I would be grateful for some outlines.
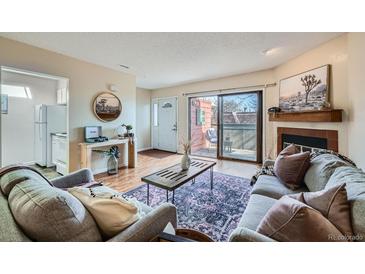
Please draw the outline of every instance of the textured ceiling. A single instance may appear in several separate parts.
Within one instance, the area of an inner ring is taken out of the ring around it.
[[[12,39],[110,68],[131,73],[136,75],[138,87],[153,89],[197,81],[256,71],[271,68],[283,63],[341,34],[342,33],[0,33],[0,35]],[[277,49],[270,55],[265,55],[261,52],[273,48]],[[129,69],[121,68],[120,64],[128,66]]]

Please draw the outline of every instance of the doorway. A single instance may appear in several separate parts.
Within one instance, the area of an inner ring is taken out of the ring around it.
[[[155,149],[177,153],[177,138],[178,134],[177,123],[177,97],[170,97],[168,98],[157,98],[152,100],[152,144],[154,149]]]
[[[227,159],[245,161],[258,163],[262,163],[262,91],[253,91],[251,92],[241,92],[222,94],[209,96],[193,97],[189,97],[189,135],[192,142],[192,155],[222,159]]]
[[[47,177],[51,179],[68,173],[69,153],[68,120],[68,88],[69,80],[65,78],[7,67],[1,67],[0,73],[1,75],[1,115],[0,119],[1,123],[0,129],[1,151],[0,166],[5,166],[13,164],[19,164],[32,166],[40,171]]]

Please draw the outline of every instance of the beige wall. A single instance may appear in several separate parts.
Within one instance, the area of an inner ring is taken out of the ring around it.
[[[143,150],[151,148],[151,120],[150,116],[151,112],[151,91],[146,89],[138,88],[136,90],[136,116],[137,122],[136,127],[136,131],[138,150]]]
[[[349,33],[348,38],[349,60],[348,64],[349,70],[348,78],[349,82],[349,92],[348,96],[349,102],[349,137],[349,157],[354,160],[359,167],[365,170],[365,147],[364,143],[365,137],[365,79],[364,75],[365,69],[365,55],[364,51],[365,47],[365,33]]]
[[[187,137],[188,131],[187,97],[182,93],[205,91],[268,84],[274,82],[279,83],[279,80],[325,64],[332,64],[332,77],[330,95],[333,108],[343,108],[345,111],[343,123],[278,123],[268,122],[268,118],[265,110],[264,115],[264,131],[265,141],[263,145],[264,154],[264,158],[276,156],[276,130],[278,126],[298,127],[307,128],[315,128],[334,129],[339,131],[339,149],[341,153],[348,154],[347,119],[348,107],[347,85],[348,81],[347,76],[347,35],[345,34],[318,47],[288,62],[273,69],[246,74],[195,83],[173,87],[155,90],[152,91],[152,98],[172,96],[178,96],[179,102],[179,117],[178,121],[179,133],[179,139]],[[272,106],[278,106],[279,96],[279,85],[264,89],[264,110]]]
[[[70,171],[76,170],[79,166],[80,160],[78,144],[83,141],[83,127],[87,125],[99,125],[103,126],[104,134],[110,137],[114,135],[115,128],[123,123],[136,125],[136,93],[135,76],[105,68],[52,52],[0,37],[0,64],[2,65],[69,78],[69,101],[70,165]],[[108,123],[104,123],[98,120],[94,115],[91,106],[94,96],[100,92],[107,90],[108,84],[113,84],[117,86],[120,91],[115,93],[121,100],[123,107],[122,115],[115,121]]]
[[[253,73],[222,78],[212,80],[193,83],[174,87],[161,89],[152,91],[152,98],[156,98],[176,96],[178,97],[178,137],[179,141],[183,140],[188,138],[188,97],[183,95],[183,93],[194,92],[208,91],[241,87],[265,84],[274,82],[273,73],[271,70],[266,70]],[[180,153],[181,152],[181,148],[179,148]]]
[[[331,129],[338,130],[339,138],[339,152],[348,156],[348,135],[347,137],[349,103],[347,94],[348,86],[347,68],[348,62],[347,35],[342,35],[288,62],[274,69],[274,75],[278,84],[281,79],[327,64],[331,64],[330,101],[332,107],[338,109],[344,109],[343,123],[310,123],[270,122],[271,134],[266,136],[268,152],[272,151],[276,151],[276,142],[272,142],[277,139],[276,130],[277,127],[289,127],[323,129]],[[267,102],[267,106],[274,106],[278,105],[279,97],[279,84],[277,87],[273,88]]]
[[[362,91],[363,85],[364,57],[362,52],[365,41],[364,34],[345,34],[318,47],[274,69],[194,83],[173,87],[155,90],[151,91],[151,98],[178,96],[179,103],[179,116],[178,123],[179,139],[187,138],[187,97],[183,93],[215,90],[265,84],[279,81],[281,79],[327,63],[332,65],[330,98],[333,108],[341,108],[345,110],[343,123],[276,123],[268,122],[265,114],[265,136],[264,149],[265,157],[274,156],[276,152],[276,127],[281,126],[334,129],[339,130],[339,148],[340,152],[351,157],[365,167],[362,145],[363,136],[365,135],[363,123],[364,97]],[[70,84],[70,164],[71,170],[78,169],[79,159],[77,144],[83,140],[82,127],[86,125],[103,125],[106,135],[113,135],[115,127],[122,123],[127,123],[135,125],[136,133],[140,140],[140,147],[147,145],[149,140],[142,132],[147,132],[146,124],[140,128],[136,121],[136,105],[138,109],[147,101],[147,96],[140,97],[137,104],[136,94],[135,76],[108,69],[34,47],[6,39],[0,37],[0,64],[70,78]],[[116,93],[121,99],[123,106],[123,112],[118,121],[106,124],[99,121],[94,117],[91,107],[92,98],[100,91],[105,90],[110,83],[117,85],[120,91]],[[279,86],[267,88],[264,92],[264,108],[278,105]]]

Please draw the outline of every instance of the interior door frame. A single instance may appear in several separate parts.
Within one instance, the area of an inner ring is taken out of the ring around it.
[[[160,148],[155,148],[154,145],[154,111],[153,104],[157,101],[158,104],[160,100],[166,99],[170,99],[174,98],[176,101],[176,129],[177,127],[176,134],[176,144],[175,153],[179,152],[178,151],[178,147],[179,141],[178,143],[179,137],[179,122],[178,124],[179,115],[178,96],[170,96],[166,97],[159,97],[151,98],[151,104],[150,111],[151,109],[150,122],[151,126],[150,130],[151,136],[151,148],[161,150]],[[159,117],[158,119],[158,125],[159,123]]]
[[[59,76],[41,72],[22,69],[10,66],[0,66],[0,96],[2,93],[1,89],[2,81],[2,72],[5,71],[17,73],[25,75],[29,75],[42,78],[47,78],[55,80],[62,80],[66,81],[67,85],[66,92],[66,128],[67,132],[66,143],[66,153],[67,165],[67,169],[66,176],[70,171],[70,146],[71,148],[70,141],[70,110],[69,112],[70,106],[70,79],[66,77]],[[2,115],[0,111],[0,150],[1,152],[2,138],[2,128],[2,123],[1,125]],[[0,153],[0,168],[2,165],[2,153]]]
[[[191,141],[191,100],[202,97],[209,97],[216,96],[218,100],[217,123],[217,142],[216,159],[223,160],[227,160],[252,163],[260,164],[262,163],[263,153],[263,90],[259,90],[249,91],[236,92],[219,94],[211,94],[196,96],[188,96],[188,137]],[[221,145],[222,134],[223,134],[221,127],[221,113],[223,101],[222,98],[225,96],[234,95],[249,94],[253,94],[257,94],[258,103],[257,110],[257,118],[256,141],[256,161],[245,160],[222,156],[222,152],[223,148]]]

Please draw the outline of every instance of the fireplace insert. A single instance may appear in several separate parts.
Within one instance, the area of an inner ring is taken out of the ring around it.
[[[291,144],[295,144],[302,152],[308,151],[312,152],[318,150],[327,149],[327,139],[325,138],[315,137],[303,136],[288,134],[282,134],[282,147],[284,148]]]

